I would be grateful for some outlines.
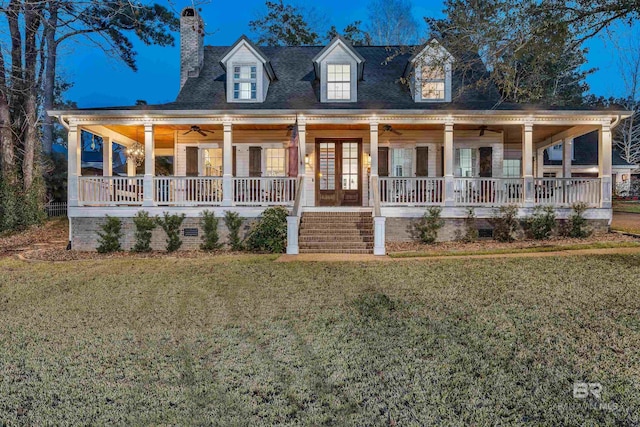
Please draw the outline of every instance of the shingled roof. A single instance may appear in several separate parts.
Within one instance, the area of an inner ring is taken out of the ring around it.
[[[342,103],[321,103],[319,95],[319,83],[314,70],[313,59],[323,50],[323,46],[301,46],[299,47],[260,47],[261,50],[269,59],[278,79],[270,84],[265,103],[243,103],[242,108],[247,110],[256,109],[449,109],[488,109],[494,107],[498,100],[496,92],[482,93],[477,90],[468,90],[456,97],[452,103],[424,103],[416,104],[413,100],[408,86],[400,81],[411,53],[397,55],[391,61],[386,61],[394,52],[394,48],[380,47],[354,47],[355,51],[365,60],[363,80],[358,83],[358,102]],[[218,61],[230,48],[206,46],[203,69],[197,78],[189,78],[177,98],[176,102],[171,104],[172,108],[191,109],[210,109],[221,110],[238,108],[238,104],[227,102],[225,89],[226,83],[226,73]],[[454,94],[460,91],[460,76],[454,76],[453,87]]]

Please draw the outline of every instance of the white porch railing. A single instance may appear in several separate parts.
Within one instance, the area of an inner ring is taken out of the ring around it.
[[[426,205],[439,205],[443,203],[444,197],[444,178],[434,178],[418,177],[414,178],[394,177],[380,177],[378,180],[379,186],[380,202],[382,206],[402,206],[411,205],[415,206]]]
[[[189,206],[202,205],[221,205],[223,200],[223,179],[220,177],[154,177],[154,201],[159,205]]]
[[[78,178],[78,202],[82,205],[141,205],[143,201],[143,177],[96,177],[82,176]]]
[[[601,180],[598,178],[537,178],[535,181],[535,203],[544,205],[567,206],[577,202],[583,202],[592,207],[599,207],[601,200]]]
[[[523,202],[523,192],[524,180],[521,178],[454,178],[454,200],[456,205],[467,206],[489,206],[513,204],[518,204]]]
[[[258,206],[271,205],[293,205],[295,201],[297,178],[281,177],[257,178],[253,177],[249,178],[236,178],[232,180],[233,200],[235,205],[254,205]]]

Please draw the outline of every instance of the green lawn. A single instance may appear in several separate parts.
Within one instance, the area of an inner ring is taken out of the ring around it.
[[[249,256],[194,259],[125,259],[49,264],[0,259],[0,424],[67,425],[376,425],[638,425],[640,412],[640,256],[616,256],[488,260],[407,261],[379,263],[272,263],[273,257]],[[577,400],[571,395],[575,381],[602,383],[602,399]]]
[[[640,214],[640,201],[629,201],[625,202],[621,201],[617,201],[613,203],[613,208],[615,212],[637,213]]]

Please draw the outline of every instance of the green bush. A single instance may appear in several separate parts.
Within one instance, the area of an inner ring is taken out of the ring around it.
[[[576,238],[586,238],[590,236],[592,232],[588,227],[586,217],[585,219],[584,214],[588,207],[587,203],[581,202],[577,202],[572,205],[572,212],[569,218],[568,223],[568,233],[569,237]]]
[[[288,211],[283,207],[273,207],[265,210],[261,217],[251,230],[247,240],[247,248],[254,251],[261,251],[273,253],[284,253],[286,249],[287,237],[287,221]]]
[[[148,212],[144,211],[139,211],[133,219],[136,230],[134,235],[136,241],[132,249],[133,252],[147,252],[151,251],[151,246],[150,246],[152,234],[152,230],[156,228],[157,224],[154,217],[150,217]]]
[[[537,240],[545,240],[550,238],[557,226],[555,210],[552,206],[537,206],[534,208],[533,215],[525,219],[526,228],[529,236]]]
[[[515,240],[520,226],[517,217],[518,209],[518,205],[507,205],[505,206],[501,206],[491,219],[489,221],[492,225],[494,227],[493,234],[494,239],[503,242],[511,242]]]
[[[199,221],[204,233],[202,237],[203,242],[200,246],[202,250],[209,251],[220,249],[222,245],[219,241],[218,227],[219,219],[215,217],[215,213],[207,210],[202,212],[202,217]]]
[[[121,251],[120,239],[123,237],[122,228],[122,221],[118,218],[106,215],[106,222],[102,225],[100,227],[102,231],[97,233],[99,237],[98,242],[97,252],[102,253],[107,253]]]
[[[245,218],[240,217],[238,213],[227,211],[225,213],[224,220],[225,224],[229,231],[229,235],[228,240],[229,245],[233,251],[243,251],[243,243],[240,237],[240,229]]]
[[[431,244],[435,242],[437,238],[438,232],[444,225],[444,220],[441,219],[441,213],[442,209],[439,207],[429,207],[422,218],[415,226],[415,234],[420,241],[424,243]]]
[[[20,217],[18,212],[18,208],[20,204],[19,195],[14,187],[5,183],[5,182],[0,179],[0,232],[8,231],[12,231],[17,229],[20,221]]]
[[[185,214],[176,215],[178,214],[171,215],[167,212],[165,212],[162,218],[156,218],[157,223],[165,232],[167,236],[166,241],[167,245],[166,248],[167,252],[173,252],[178,250],[182,245],[182,241],[180,238],[180,228],[185,218]]]
[[[476,223],[476,219],[475,212],[473,208],[468,208],[467,215],[464,220],[464,233],[460,230],[456,230],[456,240],[468,243],[474,242],[478,240],[479,234]]]

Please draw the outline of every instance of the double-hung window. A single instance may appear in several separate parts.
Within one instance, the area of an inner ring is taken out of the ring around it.
[[[351,64],[327,64],[327,100],[351,100]]]
[[[257,99],[257,67],[254,65],[233,65],[233,96],[234,100],[244,100],[249,101]]]
[[[444,67],[435,65],[423,65],[421,72],[421,95],[423,100],[445,100],[445,84],[446,76]]]
[[[205,176],[218,177],[223,175],[223,150],[220,148],[208,148],[206,149],[202,149],[202,169],[201,176]]]
[[[398,149],[392,149],[391,154],[391,166],[392,176],[397,177],[411,177],[413,173],[413,149],[400,148]]]
[[[456,170],[456,175],[460,177],[478,177],[477,158],[477,149],[467,148],[461,148],[455,150]]]
[[[266,176],[286,176],[285,161],[285,154],[286,150],[283,148],[266,148]]]

